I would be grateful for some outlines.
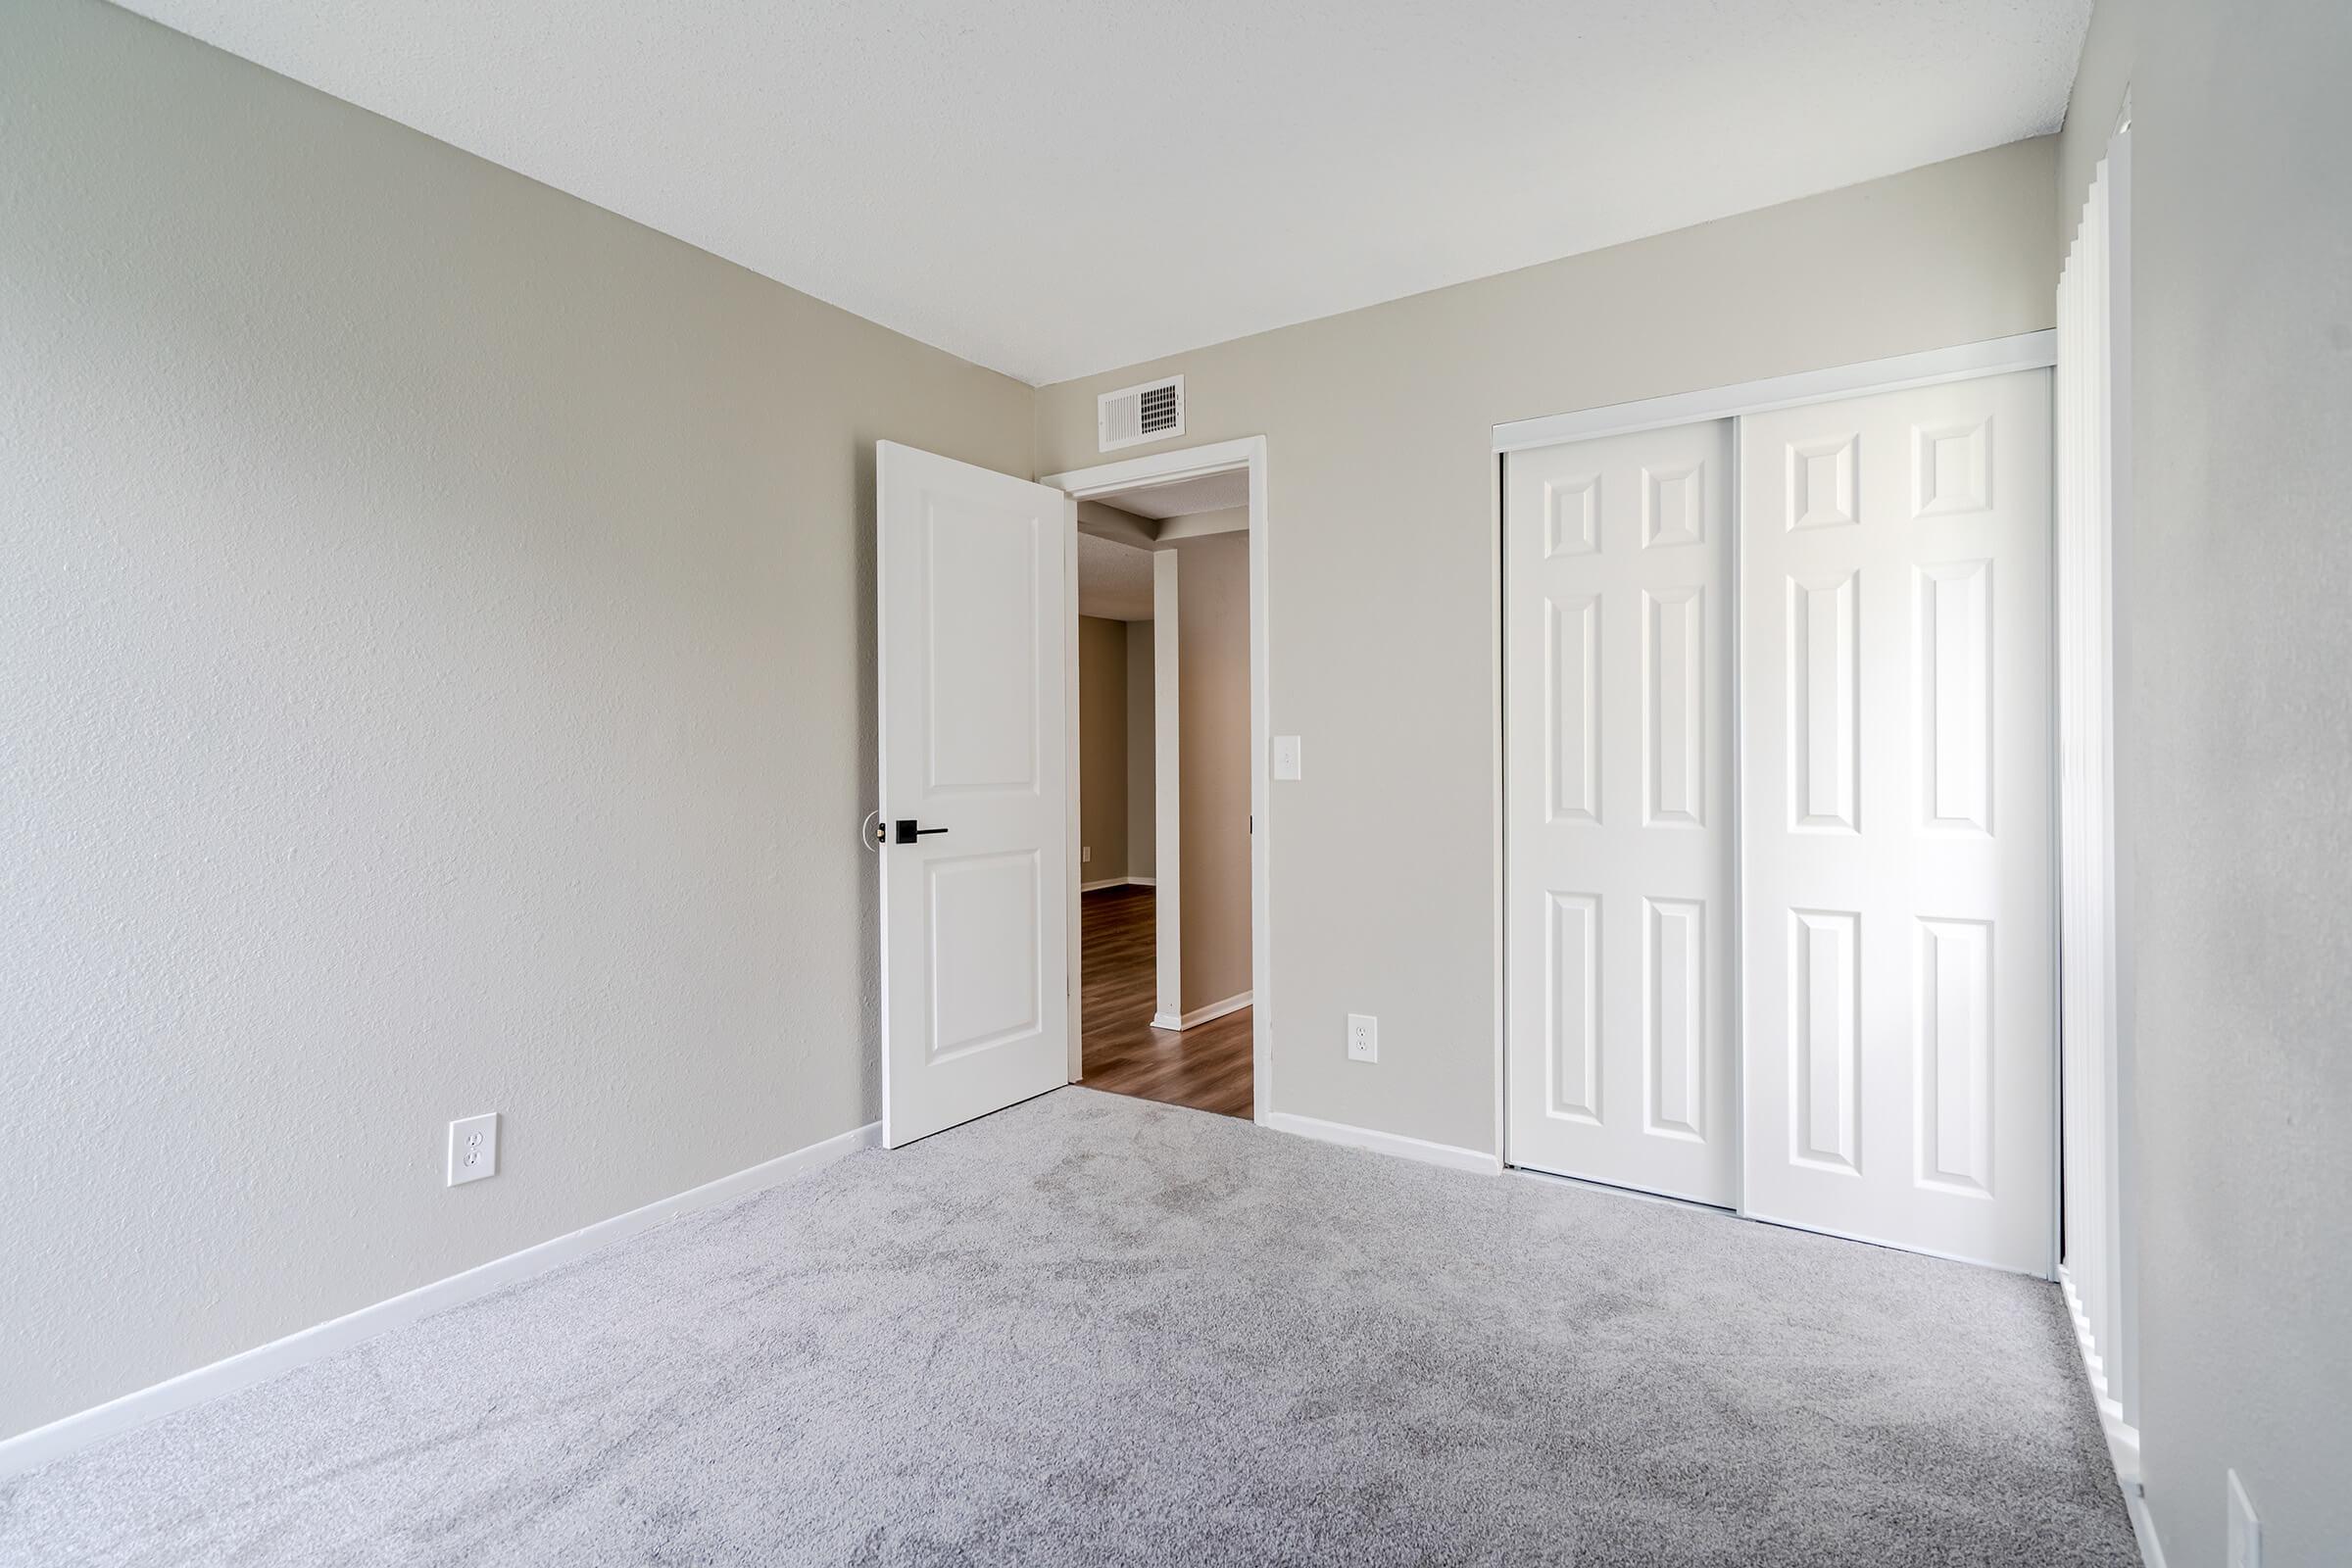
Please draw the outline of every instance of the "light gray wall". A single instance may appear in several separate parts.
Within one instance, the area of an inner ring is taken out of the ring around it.
[[[2045,328],[2054,320],[2053,144],[2047,137],[1643,241],[1043,389],[1039,398],[1039,472],[1097,464],[1094,396],[1167,371],[1187,374],[1187,445],[1263,433],[1268,439],[1272,729],[1303,737],[1304,779],[1271,785],[1272,949],[1277,966],[1271,1101],[1274,1108],[1482,1151],[1495,1150],[1497,556],[1491,429],[1495,422]],[[1344,1016],[1353,1010],[1381,1018],[1381,1062],[1370,1068],[1345,1059]]]
[[[1154,739],[1153,621],[1125,622],[1127,673],[1127,873],[1133,877],[1153,878],[1156,851]]]
[[[2224,1561],[2225,1471],[2235,1466],[2264,1521],[2264,1568],[2320,1568],[2352,1560],[2352,920],[2343,890],[2352,851],[2352,626],[2343,610],[2352,553],[2352,9],[2332,0],[2226,5],[2219,0],[2100,0],[2067,127],[2059,212],[2069,228],[2129,83],[2133,113],[2135,514],[2124,602],[2133,660],[2121,700],[2132,724],[2118,772],[2129,785],[2140,1133],[2142,1443],[2147,1498],[2168,1562],[2191,1566]]]
[[[1077,868],[1082,883],[1126,876],[1129,863],[1128,697],[1127,639],[1124,622],[1092,616],[1078,617],[1080,718],[1080,823],[1082,848],[1090,854]]]
[[[858,1126],[876,1115],[873,863],[855,831],[873,795],[872,441],[892,437],[1009,472],[1031,471],[1031,391],[94,0],[0,5],[0,1434],[12,1433]],[[441,1185],[445,1120],[493,1108],[507,1113],[500,1176],[452,1192]]]
[[[1250,758],[1249,720],[1249,535],[1227,532],[1175,544],[1179,562],[1178,664],[1181,892],[1181,1006],[1187,1013],[1251,990]]]

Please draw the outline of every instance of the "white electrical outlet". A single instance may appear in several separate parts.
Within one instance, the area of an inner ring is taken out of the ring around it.
[[[2259,1522],[2252,1504],[2236,1472],[2232,1468],[2227,1472],[2227,1494],[2228,1512],[2226,1568],[2261,1568],[2261,1535]]]
[[[448,1134],[447,1184],[452,1187],[495,1175],[497,1171],[499,1113],[493,1112],[449,1122]]]
[[[1294,781],[1301,779],[1300,738],[1297,736],[1275,736],[1273,740],[1273,775],[1276,780]]]
[[[1367,1062],[1378,1062],[1377,1020],[1372,1015],[1350,1014],[1348,1018],[1347,1039],[1348,1059]]]
[[[1083,864],[1091,861],[1091,847],[1082,847],[1081,856],[1081,860]]]

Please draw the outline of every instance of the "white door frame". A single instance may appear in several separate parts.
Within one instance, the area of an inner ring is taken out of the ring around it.
[[[1178,552],[1156,549],[1152,555],[1153,601],[1153,820],[1155,1004],[1152,1027],[1181,1031],[1185,1027],[1182,995],[1182,918],[1183,901],[1181,797],[1181,635],[1179,626],[1182,587]]]
[[[1269,796],[1270,715],[1267,466],[1267,439],[1260,435],[1165,452],[1046,475],[1038,480],[1082,501],[1246,468],[1249,476],[1250,653],[1251,857],[1252,1116],[1265,1125],[1271,1112],[1272,985],[1269,859],[1273,828]],[[1076,879],[1070,883],[1070,1010],[1069,1078],[1075,1083],[1082,1075],[1080,914]],[[1160,862],[1153,867],[1157,888],[1165,890],[1178,880],[1178,867]],[[1074,865],[1078,830],[1076,779],[1072,779],[1070,829]],[[1074,538],[1068,554],[1072,564],[1071,614],[1076,615]],[[1073,693],[1076,681],[1074,625],[1068,672]],[[1155,794],[1155,811],[1164,817],[1175,804]],[[1074,767],[1077,750],[1074,734],[1068,742]],[[1155,652],[1161,628],[1154,627]],[[1069,707],[1075,725],[1075,698]]]
[[[1493,992],[1495,1146],[1505,1166],[1512,1164],[1507,1139],[1507,977],[1501,953],[1506,928],[1509,854],[1502,798],[1504,643],[1501,617],[1504,523],[1503,455],[1607,435],[1740,416],[1872,393],[1887,392],[2055,366],[2058,333],[2045,330],[1567,413],[1494,424],[1490,536],[1494,542],[1494,708],[1497,787],[1493,913],[1498,953]],[[1736,586],[1732,606],[1735,660],[1729,700],[1733,706],[1736,747],[1744,745],[1737,652],[1740,633]],[[1744,897],[1743,847],[1735,836],[1733,896],[1736,921]],[[1744,1063],[1734,1024],[1735,1103],[1744,1107]],[[1740,821],[1744,809],[1742,779],[1734,771],[1732,818]],[[1737,585],[1740,566],[1737,517],[1729,568]],[[2049,1135],[2053,1169],[2058,1169],[2059,1119],[2053,1115]],[[2048,1276],[2056,1278],[2058,1226],[2053,1215]],[[2050,782],[2052,821],[2056,820],[2058,781],[2054,765]],[[1733,985],[1744,997],[1744,977],[1736,956]],[[2059,890],[2054,867],[2049,895],[2055,922]],[[2063,1046],[2051,1060],[2053,1098]],[[1738,441],[1735,428],[1735,485]]]

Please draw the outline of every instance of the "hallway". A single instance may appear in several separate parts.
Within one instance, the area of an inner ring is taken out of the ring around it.
[[[1252,1113],[1252,1010],[1247,1007],[1183,1032],[1154,1028],[1154,890],[1129,886],[1082,894],[1084,1084],[1088,1087],[1249,1119]]]

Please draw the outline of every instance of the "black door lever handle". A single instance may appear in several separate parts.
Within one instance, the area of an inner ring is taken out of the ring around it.
[[[920,836],[944,833],[950,830],[943,827],[920,828],[914,819],[898,819],[895,823],[895,842],[899,844],[911,844]]]

